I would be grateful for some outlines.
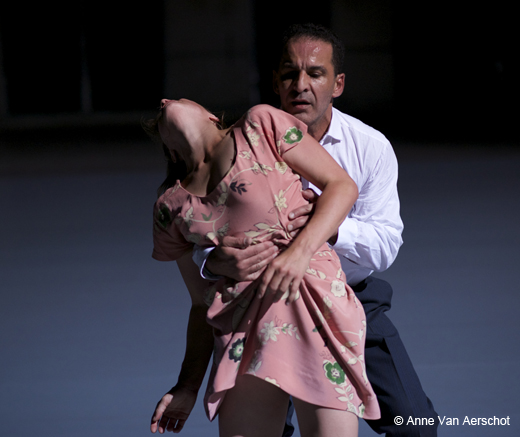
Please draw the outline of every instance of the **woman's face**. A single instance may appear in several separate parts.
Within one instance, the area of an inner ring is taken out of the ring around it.
[[[199,111],[207,115],[211,115],[206,109],[197,103],[193,101],[186,99],[173,100],[167,99],[161,99],[161,109],[163,110],[170,107],[175,108],[179,108],[182,112],[182,110],[186,110]]]
[[[201,129],[210,122],[218,121],[217,118],[203,107],[195,102],[186,99],[174,100],[163,99],[161,102],[161,108],[163,115],[159,123],[159,132],[164,143],[169,146],[172,140],[175,141],[177,136],[176,133],[185,134],[196,129]]]
[[[162,141],[169,150],[174,162],[180,157],[184,156],[181,148],[187,144],[191,147],[192,145],[190,141],[198,139],[203,131],[209,127],[215,127],[215,123],[220,120],[203,107],[195,102],[186,99],[174,100],[162,99],[161,104],[162,116],[158,124],[159,131]]]

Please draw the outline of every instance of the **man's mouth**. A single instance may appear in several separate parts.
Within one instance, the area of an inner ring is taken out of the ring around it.
[[[293,100],[291,103],[291,105],[294,109],[301,110],[307,109],[310,105],[310,104],[308,101],[304,100]]]

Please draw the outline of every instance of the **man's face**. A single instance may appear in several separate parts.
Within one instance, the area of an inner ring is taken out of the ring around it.
[[[289,42],[280,62],[278,71],[274,73],[273,80],[275,92],[280,95],[282,109],[291,114],[309,126],[309,131],[314,137],[316,132],[323,135],[328,127],[331,117],[332,99],[341,95],[344,87],[344,74],[335,75],[332,60],[332,45],[326,42],[318,40],[312,40],[305,37]]]

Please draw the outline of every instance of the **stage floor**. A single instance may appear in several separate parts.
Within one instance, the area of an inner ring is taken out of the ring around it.
[[[151,214],[157,186],[163,175],[160,155],[147,141],[115,145],[63,144],[47,150],[34,147],[18,151],[0,146],[0,246],[1,268],[0,340],[1,344],[0,436],[82,437],[148,435],[149,420],[157,400],[175,383],[184,350],[185,327],[190,300],[174,263],[161,263],[151,259]],[[389,281],[394,289],[393,307],[388,314],[398,328],[425,389],[441,418],[459,418],[459,425],[440,425],[439,437],[520,436],[520,353],[518,348],[520,287],[515,275],[520,259],[520,149],[513,147],[395,143],[400,166],[399,186],[405,241],[395,265],[378,276]],[[187,437],[218,436],[217,424],[207,421],[200,400],[181,435]],[[495,417],[510,418],[509,425],[486,426],[463,424],[464,419]],[[359,436],[376,436],[363,422]]]

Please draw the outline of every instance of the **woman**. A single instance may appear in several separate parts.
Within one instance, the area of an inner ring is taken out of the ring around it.
[[[325,243],[344,219],[357,198],[357,188],[350,178],[306,131],[306,126],[291,115],[266,105],[255,106],[230,129],[218,129],[218,119],[198,104],[185,99],[177,101],[163,100],[157,131],[174,161],[180,159],[186,164],[186,177],[169,187],[156,201],[154,215],[154,259],[176,260],[190,292],[193,303],[188,326],[188,345],[178,384],[160,400],[152,419],[152,430],[179,432],[193,407],[214,344],[213,364],[205,400],[206,411],[211,421],[218,413],[220,436],[281,436],[289,397],[293,396],[302,435],[343,436],[357,435],[357,417],[379,418],[377,400],[367,380],[364,365],[364,313],[352,290],[347,285],[337,256]],[[217,245],[223,235],[243,236],[257,241],[272,240],[280,247],[280,254],[272,261],[258,280],[227,285],[224,280],[211,284],[202,280],[189,256],[193,245]],[[294,239],[286,230],[288,212],[304,204],[299,174],[322,190],[312,220]]]

